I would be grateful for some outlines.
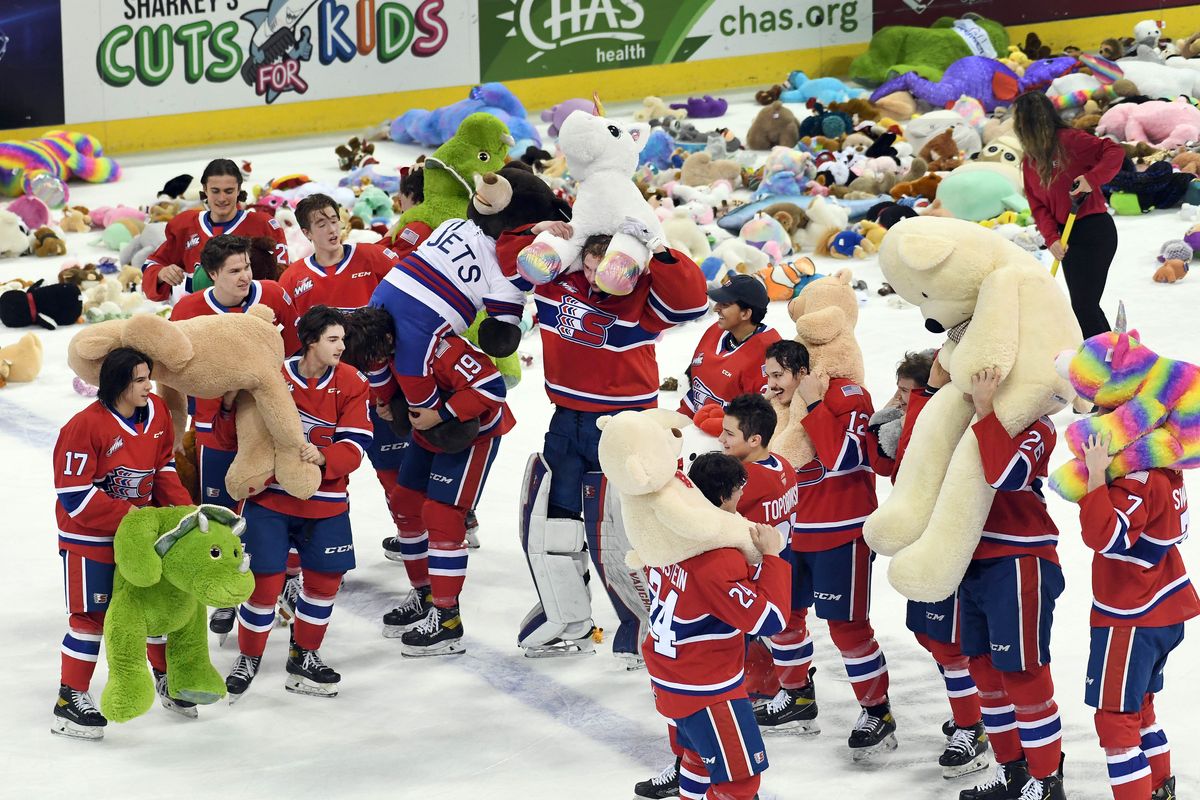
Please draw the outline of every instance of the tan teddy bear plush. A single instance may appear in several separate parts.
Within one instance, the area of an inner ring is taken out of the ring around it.
[[[778,100],[760,110],[747,133],[746,146],[753,150],[769,150],[775,146],[794,147],[799,140],[799,120]]]
[[[719,180],[728,180],[731,186],[736,187],[740,184],[742,170],[738,163],[730,159],[723,159],[713,160],[711,154],[701,151],[692,153],[684,160],[680,174],[680,182],[688,186],[708,186]]]
[[[37,335],[33,333],[27,333],[16,342],[0,348],[0,363],[6,364],[8,368],[6,376],[6,382],[32,382],[40,372],[43,364],[43,344]]]
[[[749,563],[756,563],[762,558],[750,539],[750,523],[740,516],[726,512],[712,505],[678,469],[684,428],[692,423],[685,415],[664,409],[649,409],[642,411],[628,411],[596,420],[601,432],[598,448],[599,461],[609,484],[619,491],[625,531],[632,549],[625,561],[631,568],[667,566],[718,548],[732,547],[741,551]]]
[[[226,489],[237,500],[262,492],[271,476],[292,496],[307,500],[321,484],[320,468],[300,461],[300,448],[305,442],[299,416],[282,374],[283,342],[270,309],[257,305],[244,314],[209,316],[172,322],[156,315],[138,315],[126,320],[112,320],[91,325],[73,337],[68,348],[68,365],[81,379],[98,386],[100,367],[107,353],[121,346],[133,347],[153,359],[152,376],[172,413],[177,441],[182,441],[186,418],[186,396],[217,398],[237,388],[237,426],[238,450],[226,479]]]
[[[936,393],[919,416],[890,497],[865,521],[864,534],[873,551],[894,556],[888,572],[891,584],[909,599],[932,602],[953,595],[971,560],[996,492],[984,478],[977,440],[968,429],[974,418],[974,406],[963,394],[971,391],[971,376],[987,368],[997,369],[1002,377],[994,402],[996,417],[1012,437],[1042,416],[1052,414],[1072,403],[1075,389],[1054,369],[1057,353],[1078,348],[1082,336],[1069,302],[1043,265],[1021,248],[987,228],[962,220],[938,217],[914,217],[895,224],[884,238],[879,260],[885,279],[902,299],[920,307],[927,330],[949,336],[939,352],[939,363],[948,370],[954,385]]]
[[[858,301],[852,286],[853,276],[849,269],[840,269],[834,275],[812,281],[788,304],[788,311],[796,327],[795,341],[802,343],[809,352],[810,372],[826,382],[833,378],[845,378],[861,385],[865,379],[863,355],[854,335],[858,314]],[[788,406],[772,400],[777,416],[776,431],[771,440],[771,449],[797,468],[809,463],[815,456],[815,450],[802,424],[808,408],[797,391]]]

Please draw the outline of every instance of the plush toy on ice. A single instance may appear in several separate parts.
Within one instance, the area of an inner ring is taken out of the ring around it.
[[[1107,471],[1109,481],[1142,470],[1157,468],[1185,469],[1200,466],[1200,367],[1156,354],[1140,342],[1137,331],[1123,331],[1123,312],[1118,318],[1117,330],[1090,337],[1076,350],[1062,353],[1057,361],[1059,372],[1069,379],[1079,396],[1108,412],[1079,419],[1067,428],[1064,435],[1074,458],[1050,474],[1050,487],[1064,498],[1077,503],[1087,492],[1088,471],[1082,456],[1091,435],[1110,441],[1109,452],[1114,458]]]
[[[569,173],[580,183],[572,214],[573,237],[568,241],[548,231],[543,232],[518,255],[517,268],[523,278],[536,285],[548,283],[564,272],[581,267],[580,252],[585,241],[593,234],[613,235],[607,251],[597,269],[595,283],[600,290],[615,295],[629,294],[647,265],[654,246],[665,238],[660,221],[630,178],[637,167],[639,154],[649,135],[649,127],[644,124],[626,125],[599,115],[601,109],[597,107],[597,115],[575,112],[564,121],[558,142],[567,159]]]
[[[255,582],[240,538],[246,523],[237,514],[218,505],[194,507],[142,508],[129,512],[118,527],[113,543],[115,566],[112,594],[103,629],[109,677],[101,698],[100,709],[110,721],[125,722],[143,714],[154,704],[155,685],[146,663],[146,636],[166,636],[168,695],[194,704],[211,704],[226,695],[225,682],[209,660],[207,640],[207,607],[234,607],[250,598]]]

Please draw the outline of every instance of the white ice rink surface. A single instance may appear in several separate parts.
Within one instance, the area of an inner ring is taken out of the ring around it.
[[[397,640],[382,639],[380,617],[408,587],[402,566],[383,559],[378,541],[393,532],[380,488],[366,461],[351,483],[358,563],[340,596],[321,654],[343,677],[337,699],[296,696],[283,690],[287,633],[275,629],[253,688],[237,705],[201,706],[198,720],[188,721],[157,707],[129,724],[110,724],[100,744],[69,740],[49,734],[61,642],[66,627],[56,535],[50,454],[59,427],[90,401],[72,392],[66,345],[78,327],[55,332],[37,331],[46,346],[45,366],[37,381],[0,389],[0,505],[7,520],[0,568],[6,611],[0,618],[7,690],[0,692],[0,798],[376,798],[623,798],[670,760],[664,726],[654,709],[645,672],[626,672],[612,656],[607,639],[592,657],[537,661],[523,658],[515,640],[518,624],[536,599],[516,535],[517,500],[524,462],[539,447],[551,410],[541,385],[540,342],[535,335],[521,345],[535,360],[509,398],[519,425],[505,438],[478,511],[482,549],[472,552],[462,605],[467,653],[453,658],[404,659]],[[944,782],[936,761],[944,743],[938,727],[950,713],[935,665],[904,627],[904,600],[887,585],[883,558],[875,572],[873,622],[888,659],[900,748],[870,768],[852,765],[845,741],[859,710],[823,623],[814,622],[822,734],[814,739],[770,738],[762,798],[950,798],[978,777]],[[1063,721],[1067,795],[1074,800],[1112,796],[1083,689],[1088,646],[1091,553],[1081,543],[1076,507],[1048,493],[1050,509],[1062,533],[1059,552],[1068,584],[1054,615],[1052,668]],[[1168,286],[1150,281],[1161,242],[1182,237],[1189,224],[1170,211],[1116,219],[1121,243],[1103,302],[1111,319],[1120,299],[1147,345],[1162,354],[1200,363],[1199,276]],[[167,179],[185,171],[198,176],[206,160],[219,154],[253,162],[252,183],[294,171],[336,183],[334,147],[344,136],[122,158],[125,178],[113,185],[72,185],[72,202],[86,205],[147,204]],[[844,262],[818,258],[822,272],[849,264],[871,287],[856,330],[866,358],[868,387],[878,406],[892,394],[894,367],[905,351],[937,345],[914,308],[898,309],[874,293],[882,279],[876,260]],[[1190,637],[1171,657],[1157,711],[1173,747],[1180,796],[1194,795],[1200,782],[1200,673],[1197,640]],[[668,332],[658,348],[662,376],[681,375],[709,318]],[[63,258],[0,260],[0,282],[14,277],[54,279]],[[741,102],[721,121],[699,120],[701,130],[726,124],[743,133],[757,108]],[[98,234],[67,234],[69,257],[93,261],[108,252],[89,245]],[[385,168],[412,162],[419,150],[383,142],[375,153]],[[593,602],[596,623],[612,633],[616,617],[600,592]],[[218,650],[214,637],[211,654],[218,669],[226,674],[237,652],[232,640]],[[794,332],[783,304],[774,304],[766,320],[789,338]],[[97,701],[107,675],[102,657],[92,688]],[[4,329],[0,344],[9,344],[25,331]],[[1069,457],[1060,437],[1052,467]],[[1188,485],[1200,499],[1200,477],[1188,474]],[[1198,570],[1200,563],[1185,542],[1183,556]],[[1060,430],[1073,419],[1068,412],[1056,418]],[[673,407],[678,396],[665,394],[660,404]]]

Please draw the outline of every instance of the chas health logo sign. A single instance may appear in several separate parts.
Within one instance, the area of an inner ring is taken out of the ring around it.
[[[870,35],[871,0],[834,0],[789,3],[776,0],[514,0],[479,0],[480,58],[482,80],[491,81],[801,49],[867,41]]]
[[[100,0],[63,19],[64,52],[94,53],[95,82],[83,81],[66,89],[67,121],[162,114],[291,101],[391,92],[476,81],[478,72],[469,4],[458,0]]]

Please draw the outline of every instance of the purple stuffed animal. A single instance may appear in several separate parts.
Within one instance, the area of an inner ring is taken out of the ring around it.
[[[941,80],[936,82],[924,79],[917,72],[908,72],[888,80],[871,95],[870,100],[874,102],[893,92],[908,91],[915,99],[922,100],[938,108],[946,108],[964,95],[978,99],[988,115],[999,106],[1010,104],[1020,93],[1046,87],[1056,78],[1080,68],[1078,60],[1072,57],[1056,57],[1032,62],[1021,76],[997,60],[981,56],[969,56],[960,59],[948,67]]]
[[[723,116],[726,112],[728,107],[728,102],[722,98],[715,98],[709,95],[702,97],[690,97],[686,103],[676,103],[670,104],[670,109],[685,109],[689,118],[714,118]]]
[[[564,101],[548,109],[542,111],[540,117],[542,121],[550,123],[548,133],[550,137],[557,138],[561,125],[572,112],[579,110],[591,115],[595,114],[595,101],[591,99],[573,98]]]

